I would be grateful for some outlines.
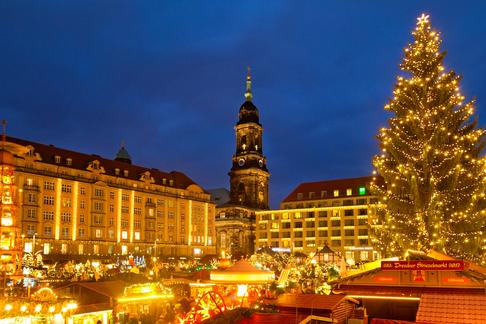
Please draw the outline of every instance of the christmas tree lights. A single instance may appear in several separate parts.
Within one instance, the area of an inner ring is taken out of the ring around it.
[[[373,165],[385,181],[387,187],[381,187],[374,183],[372,189],[379,199],[371,226],[372,243],[386,256],[397,255],[409,249],[426,251],[432,249],[440,250],[450,255],[486,264],[486,216],[485,212],[486,162],[483,152],[485,143],[484,130],[476,127],[474,116],[474,101],[466,101],[459,88],[460,77],[452,70],[448,71],[443,67],[444,52],[440,52],[440,34],[432,29],[428,16],[423,15],[418,18],[416,27],[412,34],[415,40],[405,48],[401,69],[406,74],[397,78],[392,97],[384,108],[394,115],[389,119],[387,128],[382,128],[377,136],[382,153],[373,157]]]

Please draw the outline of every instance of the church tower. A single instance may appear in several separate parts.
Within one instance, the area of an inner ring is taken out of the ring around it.
[[[250,70],[249,69],[246,81],[245,101],[241,106],[239,112],[239,120],[235,126],[236,142],[236,151],[232,158],[232,167],[229,173],[230,179],[230,199],[232,204],[257,209],[268,209],[269,205],[268,188],[268,180],[270,175],[267,169],[265,156],[263,155],[262,138],[263,128],[259,121],[259,113],[257,107],[252,103],[251,80]]]

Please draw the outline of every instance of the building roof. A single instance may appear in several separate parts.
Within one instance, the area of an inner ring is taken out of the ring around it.
[[[127,282],[120,280],[115,280],[111,281],[89,282],[81,282],[75,283],[78,285],[93,291],[99,294],[112,298],[116,298],[123,295],[125,287],[127,286]]]
[[[229,202],[230,200],[230,191],[225,188],[217,188],[213,189],[208,189],[207,191],[211,196],[211,200],[219,207]]]
[[[444,323],[451,324],[455,323],[468,324],[475,324],[486,323],[486,296],[482,295],[456,295],[434,294],[423,294],[421,297],[418,311],[416,317],[416,322],[421,323]]]
[[[375,177],[378,185],[383,185],[384,181],[382,177],[378,176],[366,176],[364,177],[328,180],[313,182],[307,182],[299,184],[282,202],[291,202],[322,199],[331,198],[337,198],[333,196],[334,190],[339,190],[339,198],[348,197],[354,197],[364,195],[369,195],[369,186]],[[359,187],[365,187],[366,189],[364,194],[359,192]],[[346,195],[346,189],[352,189],[352,194],[349,196]],[[320,195],[322,192],[326,192],[325,196]],[[300,200],[298,194],[303,194]],[[313,196],[309,195],[314,192]]]
[[[222,271],[225,273],[249,273],[253,274],[262,273],[270,273],[269,271],[261,270],[252,265],[249,261],[243,259],[238,261],[237,261],[231,266]]]
[[[142,176],[149,172],[149,178],[152,178],[154,184],[173,187],[181,189],[185,189],[191,185],[196,184],[195,182],[183,173],[176,171],[164,172],[157,169],[134,165],[115,160],[107,159],[95,154],[87,154],[65,149],[59,148],[52,145],[47,145],[13,137],[8,137],[6,141],[25,146],[32,146],[34,149],[34,154],[39,154],[42,162],[49,164],[86,171],[89,165],[95,160],[99,161],[100,165],[104,170],[103,174],[127,179],[141,181]],[[60,156],[60,163],[56,163],[55,156]],[[128,171],[128,176],[124,175],[124,170]],[[119,169],[119,175],[116,174],[116,169]],[[71,159],[70,166],[67,159]]]
[[[333,310],[339,303],[348,298],[344,295],[338,294],[325,295],[311,294],[302,294],[284,293],[277,298],[276,305],[280,307],[288,307],[306,309]]]
[[[261,270],[253,266],[249,261],[243,259],[236,262],[231,266],[223,270],[212,270],[210,274],[210,278],[212,282],[216,282],[230,284],[251,284],[268,283],[275,280],[275,275],[273,271],[269,271]]]

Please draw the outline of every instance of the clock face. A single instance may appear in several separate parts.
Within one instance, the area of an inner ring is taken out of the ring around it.
[[[239,166],[243,166],[245,163],[245,159],[242,158],[238,160],[238,164]]]
[[[263,160],[259,160],[258,163],[260,167],[263,167]]]

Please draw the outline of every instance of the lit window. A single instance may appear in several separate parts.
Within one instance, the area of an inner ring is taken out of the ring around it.
[[[127,247],[126,245],[122,245],[121,248],[122,255],[127,255],[128,251]]]
[[[140,240],[140,232],[134,232],[134,236],[135,240]]]
[[[346,189],[346,194],[347,196],[351,196],[352,194],[352,190],[353,189],[350,188]]]
[[[49,254],[51,250],[51,246],[50,243],[44,243],[43,248],[43,252],[45,255]]]
[[[44,235],[47,236],[51,236],[52,234],[52,227],[46,227],[48,226],[44,227]]]
[[[70,166],[71,164],[72,166],[72,159],[71,158],[67,158],[66,160],[66,164]]]
[[[102,230],[100,229],[96,229],[95,232],[95,237],[97,238],[101,238],[102,236]]]
[[[96,254],[94,255],[99,254],[99,246],[100,245],[97,244],[93,245],[93,253]]]
[[[28,186],[32,186],[33,184],[33,179],[29,178],[28,180],[27,178],[27,184]]]
[[[83,244],[79,244],[78,247],[78,254],[81,255],[84,253],[84,246]]]
[[[55,163],[60,163],[61,161],[61,157],[59,156],[55,156]]]
[[[339,195],[339,190],[334,190],[333,193],[334,197],[338,197]]]
[[[62,245],[61,243],[61,254],[67,254],[68,248],[67,244],[63,243]]]
[[[366,188],[362,186],[363,187],[359,187],[358,190],[359,195],[365,195],[366,193]]]
[[[122,231],[122,239],[128,239],[128,235],[127,231]]]

